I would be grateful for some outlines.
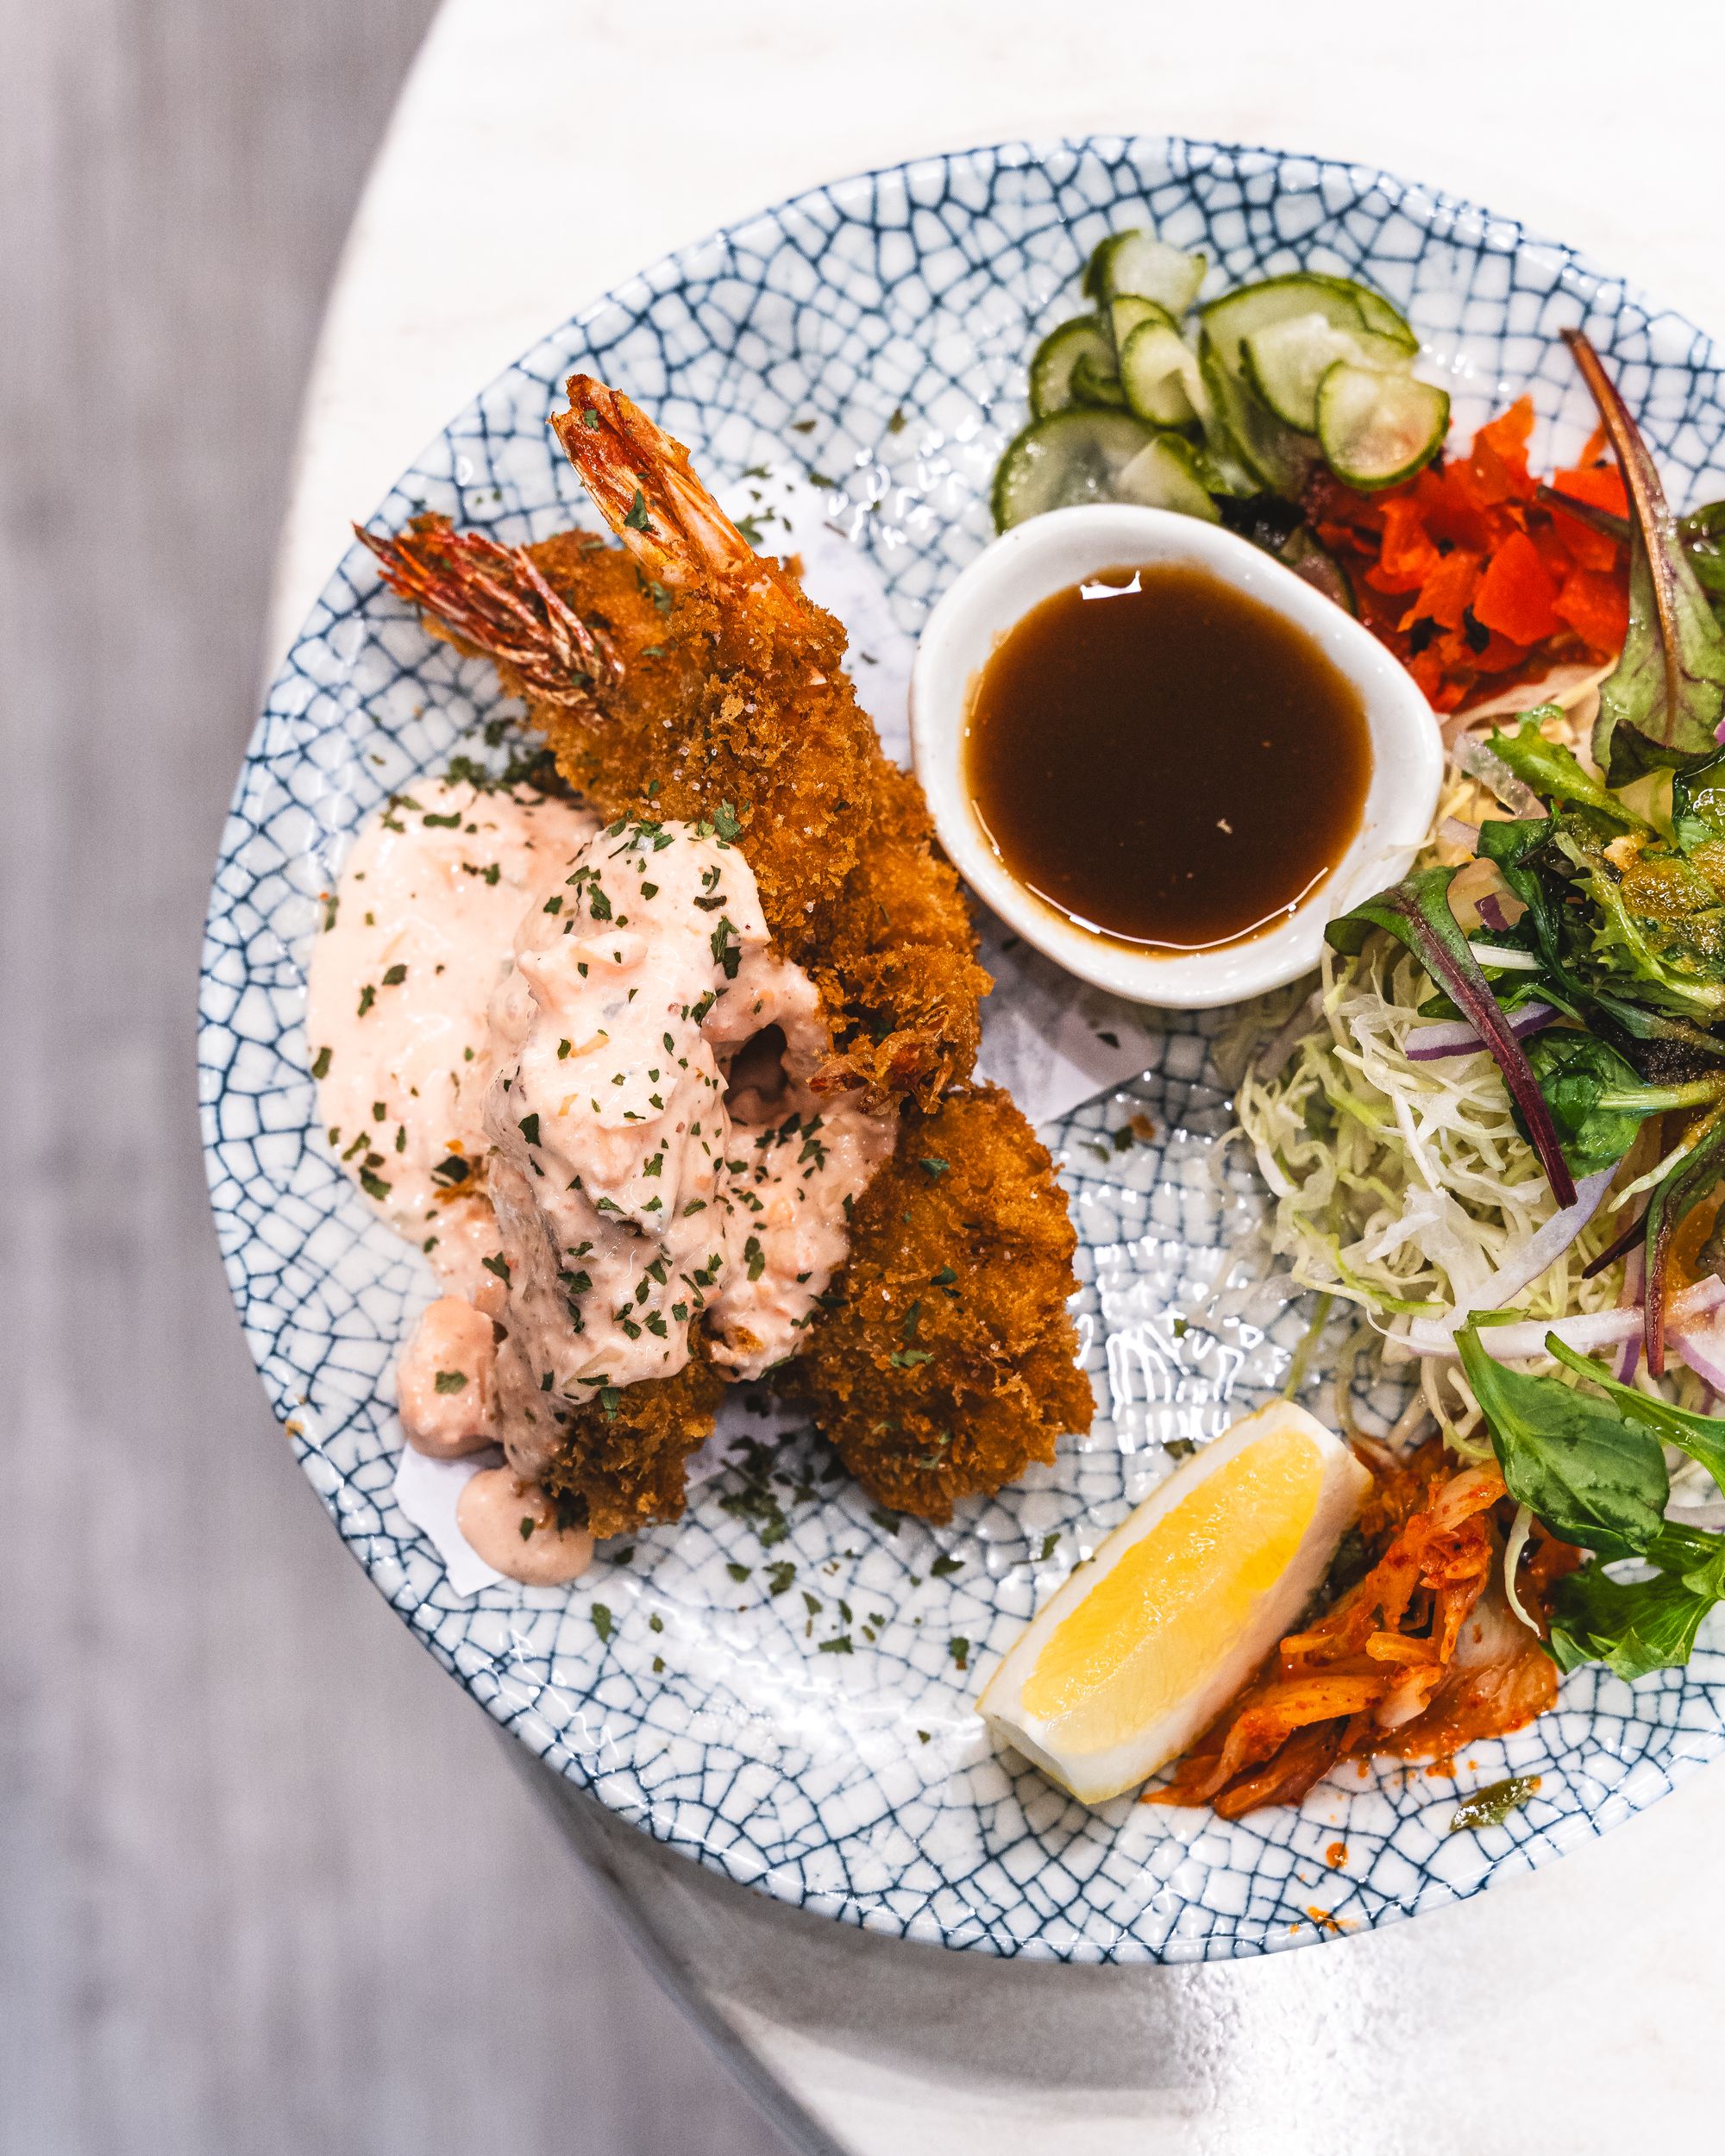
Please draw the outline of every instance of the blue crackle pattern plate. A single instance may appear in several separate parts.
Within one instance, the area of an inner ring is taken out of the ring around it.
[[[571,1590],[496,1587],[464,1599],[390,1496],[399,1444],[390,1370],[430,1275],[375,1218],[322,1145],[301,1018],[317,908],[361,821],[503,710],[488,668],[431,641],[355,548],[338,565],[272,687],[240,777],[211,893],[201,992],[200,1087],[210,1193],[228,1272],[252,1353],[309,1477],[373,1581],[430,1650],[530,1750],[660,1839],[778,1896],[874,1929],[989,1951],[1086,1960],[1236,1957],[1380,1922],[1478,1892],[1643,1808],[1721,1746],[1725,1655],[1704,1645],[1689,1668],[1629,1687],[1596,1670],[1568,1680],[1558,1711],[1506,1742],[1471,1746],[1457,1770],[1465,1788],[1513,1772],[1540,1777],[1534,1799],[1497,1828],[1451,1834],[1457,1783],[1398,1767],[1321,1784],[1304,1803],[1232,1823],[1124,1801],[1089,1811],[985,1745],[969,1702],[1023,1617],[1170,1467],[1169,1443],[1204,1439],[1279,1385],[1307,1313],[1295,1307],[1270,1326],[1184,1327],[1260,1196],[1239,1156],[1222,1150],[1230,1111],[1204,1026],[1146,1019],[1144,1077],[1051,1128],[1082,1237],[1080,1321],[1101,1407],[1091,1435],[943,1531],[876,1517],[808,1436],[754,1456],[697,1493],[683,1525],[641,1536],[627,1564],[601,1563]],[[1212,258],[1213,287],[1303,265],[1371,279],[1409,313],[1466,430],[1526,388],[1539,407],[1540,458],[1572,453],[1591,418],[1556,332],[1584,323],[1640,417],[1677,498],[1725,492],[1717,363],[1697,329],[1510,222],[1371,171],[1296,156],[1176,141],[1101,139],[942,156],[824,187],[667,259],[554,331],[452,419],[374,513],[390,529],[424,505],[517,542],[590,517],[545,424],[574,367],[625,387],[724,480],[758,465],[817,476],[831,517],[875,567],[906,632],[989,536],[987,486],[1000,447],[1022,420],[1026,358],[1038,334],[1076,307],[1078,271],[1104,230],[1139,222]],[[1111,1143],[1133,1117],[1153,1139]]]

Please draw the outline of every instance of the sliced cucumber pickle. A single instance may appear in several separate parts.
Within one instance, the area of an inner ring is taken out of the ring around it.
[[[1120,407],[1126,402],[1121,382],[1113,363],[1112,349],[1107,364],[1099,361],[1095,354],[1088,350],[1079,354],[1070,377],[1070,400],[1073,404]]]
[[[1178,333],[1178,324],[1169,310],[1153,301],[1132,294],[1124,294],[1107,303],[1105,311],[1110,326],[1116,355],[1121,353],[1132,330],[1146,323],[1155,323]]]
[[[1187,254],[1140,228],[1107,235],[1094,251],[1085,273],[1084,291],[1104,304],[1124,294],[1145,298],[1164,307],[1176,319],[1191,307],[1208,269],[1208,258],[1201,254]]]
[[[1317,395],[1318,438],[1325,457],[1338,476],[1356,488],[1371,491],[1390,486],[1418,472],[1440,449],[1448,427],[1450,400],[1446,391],[1407,374],[1389,374],[1339,360],[1324,374]]]
[[[1261,492],[1263,481],[1249,464],[1210,391],[1209,378],[1200,358],[1200,378],[1205,402],[1201,420],[1205,460],[1212,477],[1214,492],[1245,498]]]
[[[1031,422],[1008,445],[995,474],[992,505],[997,529],[1003,531],[1036,515],[1057,508],[1099,501],[1131,500],[1212,518],[1216,513],[1201,481],[1190,445],[1176,437],[1161,436],[1142,419],[1125,411],[1075,407]]]
[[[1359,335],[1367,329],[1354,292],[1341,281],[1301,273],[1270,279],[1227,293],[1199,310],[1203,330],[1223,368],[1238,379],[1245,378],[1244,342],[1287,320],[1315,316],[1337,330]]]
[[[1164,321],[1144,320],[1132,329],[1120,352],[1120,380],[1129,408],[1157,426],[1176,428],[1189,424],[1208,407],[1196,357],[1176,331]]]
[[[1143,448],[1118,477],[1115,498],[1120,500],[1159,508],[1215,523],[1220,517],[1206,484],[1205,461],[1189,442],[1177,434],[1160,433]]]
[[[1366,329],[1337,326],[1325,313],[1315,310],[1284,317],[1245,335],[1241,344],[1242,370],[1257,395],[1283,423],[1308,435],[1317,432],[1316,401],[1319,385],[1328,368],[1339,360],[1389,373],[1406,373],[1411,360],[1399,343]]]
[[[1356,280],[1339,278],[1318,278],[1321,281],[1352,297],[1359,310],[1364,326],[1373,334],[1389,338],[1411,359],[1419,351],[1419,339],[1406,319],[1390,302],[1374,289]]]
[[[993,506],[1000,530],[1050,509],[1095,500],[1137,501],[1214,520],[1218,501],[1272,495],[1296,506],[1323,464],[1354,487],[1377,491],[1411,476],[1440,450],[1448,427],[1448,394],[1412,375],[1419,339],[1392,302],[1359,280],[1312,271],[1270,278],[1226,293],[1199,309],[1194,343],[1181,329],[1202,284],[1208,264],[1140,229],[1109,234],[1092,253],[1083,283],[1098,311],[1060,323],[1038,344],[1029,369],[1032,422],[1010,442],[995,474]],[[1354,599],[1342,568],[1307,536],[1291,543],[1283,559],[1342,605]]]
[[[1076,400],[1071,379],[1080,359],[1088,355],[1097,366],[1112,373],[1115,360],[1112,340],[1107,329],[1094,317],[1087,316],[1062,323],[1043,339],[1032,359],[1029,373],[1029,398],[1032,412],[1044,418],[1067,407]]]
[[[1290,499],[1297,498],[1318,459],[1314,444],[1277,420],[1240,376],[1224,363],[1207,325],[1200,339],[1200,365],[1211,409],[1206,424],[1215,455],[1232,454],[1245,467],[1251,481],[1245,492],[1265,487]]]

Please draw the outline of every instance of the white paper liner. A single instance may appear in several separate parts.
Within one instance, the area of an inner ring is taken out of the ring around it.
[[[465,1597],[505,1577],[477,1554],[456,1525],[456,1507],[464,1485],[480,1470],[504,1463],[502,1448],[494,1446],[451,1461],[431,1458],[404,1443],[392,1484],[393,1497],[408,1519],[427,1537],[442,1558],[451,1590]]]

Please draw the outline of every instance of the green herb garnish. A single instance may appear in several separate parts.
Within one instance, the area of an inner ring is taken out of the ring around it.
[[[1489,1784],[1463,1798],[1453,1813],[1448,1831],[1452,1833],[1502,1825],[1512,1813],[1524,1807],[1534,1794],[1538,1778],[1515,1776]]]

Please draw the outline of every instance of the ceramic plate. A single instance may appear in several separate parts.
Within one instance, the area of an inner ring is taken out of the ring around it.
[[[641,1536],[627,1564],[601,1562],[572,1589],[452,1592],[437,1557],[393,1503],[392,1363],[431,1276],[379,1221],[322,1145],[302,1025],[306,962],[320,907],[361,821],[504,710],[488,668],[431,641],[355,548],[336,568],[271,690],[241,775],[211,894],[201,993],[200,1086],[211,1197],[233,1294],[268,1395],[341,1533],[405,1622],[523,1744],[656,1838],[779,1897],[872,1928],[969,1948],[1086,1960],[1236,1957],[1382,1922],[1480,1891],[1641,1810],[1721,1745],[1725,1653],[1704,1645],[1688,1668],[1629,1687],[1596,1670],[1570,1678],[1557,1712],[1505,1742],[1471,1746],[1448,1777],[1348,1767],[1296,1809],[1266,1809],[1237,1823],[1123,1801],[1089,1811],[987,1747],[970,1707],[980,1677],[1030,1610],[1170,1467],[1169,1445],[1201,1441],[1279,1385],[1307,1316],[1296,1305],[1270,1326],[1186,1327],[1258,1199],[1251,1173],[1223,1148],[1230,1106],[1210,1051],[1219,1025],[1141,1017],[1144,1076],[1050,1126],[1081,1233],[1079,1320],[1101,1406],[1089,1438],[943,1531],[879,1519],[806,1435],[751,1456],[697,1492],[683,1525]],[[1526,388],[1540,412],[1540,461],[1574,451],[1590,419],[1557,330],[1583,322],[1641,419],[1677,499],[1725,492],[1716,360],[1695,328],[1509,222],[1374,172],[1302,157],[1164,140],[1104,140],[974,150],[839,182],[669,257],[553,332],[450,421],[373,516],[388,530],[425,506],[515,542],[591,517],[545,423],[577,367],[627,389],[724,482],[757,466],[802,475],[906,634],[989,535],[986,487],[999,448],[1022,420],[1025,361],[1037,335],[1074,308],[1079,269],[1105,229],[1148,220],[1178,246],[1205,249],[1228,284],[1304,265],[1371,279],[1407,310],[1452,392],[1463,433]],[[1540,1777],[1534,1799],[1498,1829],[1450,1833],[1457,1792],[1512,1771]]]

